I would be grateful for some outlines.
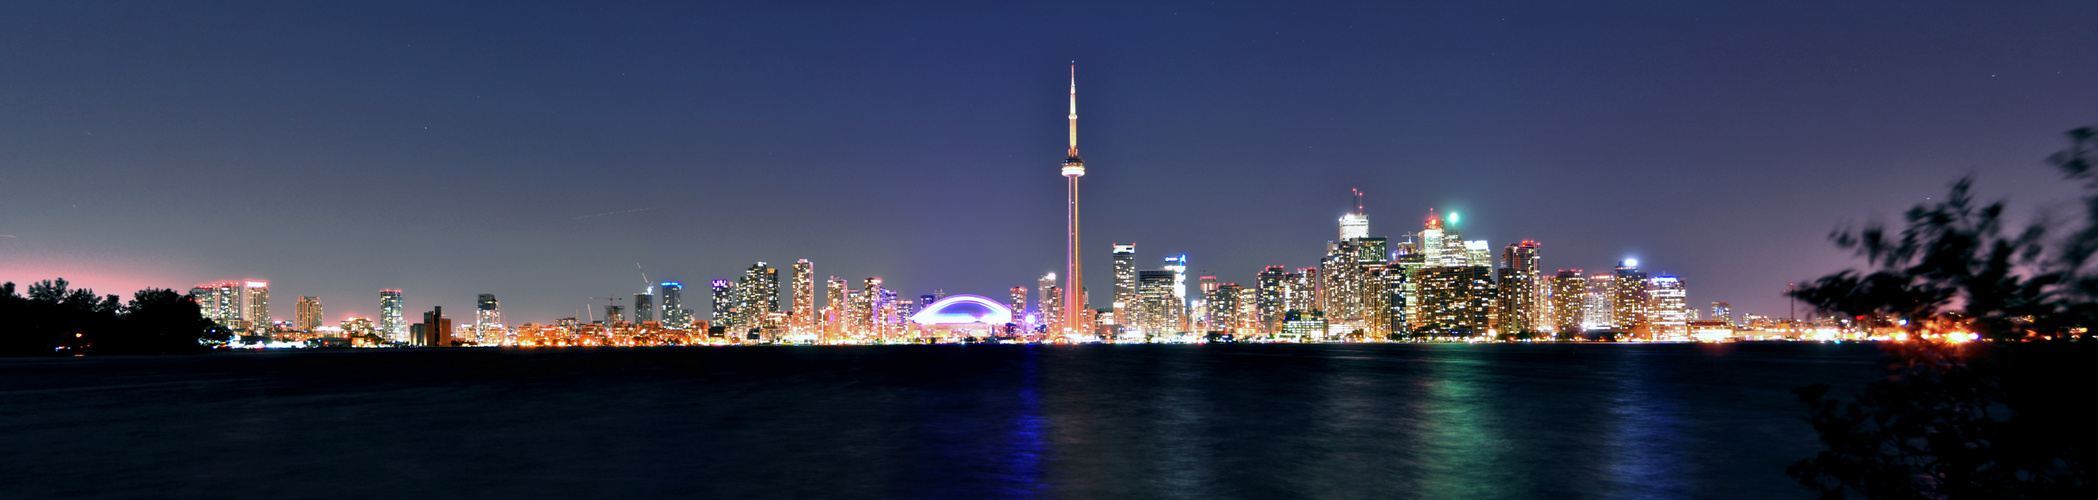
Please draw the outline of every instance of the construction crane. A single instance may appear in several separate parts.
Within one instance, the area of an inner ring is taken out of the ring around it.
[[[615,305],[614,302],[620,301],[626,299],[615,297],[590,297],[590,300],[607,300],[607,308],[608,316],[606,320],[608,328],[612,320],[609,316],[610,308]],[[592,321],[595,321],[593,317]]]

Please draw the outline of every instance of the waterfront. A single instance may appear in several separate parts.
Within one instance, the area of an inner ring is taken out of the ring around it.
[[[1818,449],[1790,389],[1817,381],[1852,389],[1875,376],[1876,347],[1853,343],[1740,343],[1732,344],[1642,344],[1004,345],[237,352],[196,356],[0,359],[0,459],[9,472],[0,497],[629,497],[633,496],[922,498],[1039,497],[1071,498],[1368,497],[1481,498],[1744,498],[1807,497],[1781,470]]]

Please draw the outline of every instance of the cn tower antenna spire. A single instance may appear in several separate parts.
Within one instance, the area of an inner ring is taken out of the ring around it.
[[[1068,155],[1072,157],[1078,156],[1077,143],[1077,125],[1075,71],[1075,59],[1071,64],[1071,74],[1069,100],[1069,148]]]

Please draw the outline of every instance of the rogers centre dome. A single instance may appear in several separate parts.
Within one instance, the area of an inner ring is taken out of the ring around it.
[[[981,296],[960,294],[948,296],[929,305],[923,310],[911,316],[911,321],[921,325],[967,325],[980,324],[996,326],[1012,322],[1012,313],[1009,308],[993,300]]]

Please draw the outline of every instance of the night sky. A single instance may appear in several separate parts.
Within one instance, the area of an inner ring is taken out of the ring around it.
[[[1656,2],[1579,6],[1547,2],[1444,5],[1061,2],[1019,7],[718,2],[612,6],[417,2],[4,2],[0,17],[0,280],[22,283],[61,276],[105,294],[247,277],[272,281],[273,316],[291,319],[298,295],[322,297],[330,326],[346,316],[376,316],[378,289],[403,288],[411,315],[438,304],[466,318],[476,293],[496,293],[511,324],[573,316],[596,296],[632,296],[650,279],[684,281],[689,302],[703,309],[705,284],[763,260],[781,268],[807,257],[822,277],[879,277],[908,297],[940,290],[996,296],[1062,267],[1062,178],[1068,62],[1077,60],[1087,269],[1096,308],[1107,302],[1110,243],[1136,242],[1143,268],[1185,252],[1194,268],[1246,285],[1264,265],[1314,266],[1360,187],[1375,236],[1414,232],[1429,208],[1460,212],[1467,239],[1541,241],[1544,268],[1602,270],[1625,256],[1686,281],[1692,306],[1730,300],[1739,312],[1785,314],[1784,286],[1855,264],[1825,240],[1841,224],[1897,215],[1967,173],[2022,213],[2065,207],[2074,192],[2041,159],[2065,144],[2060,133],[2098,120],[2098,2]]]

